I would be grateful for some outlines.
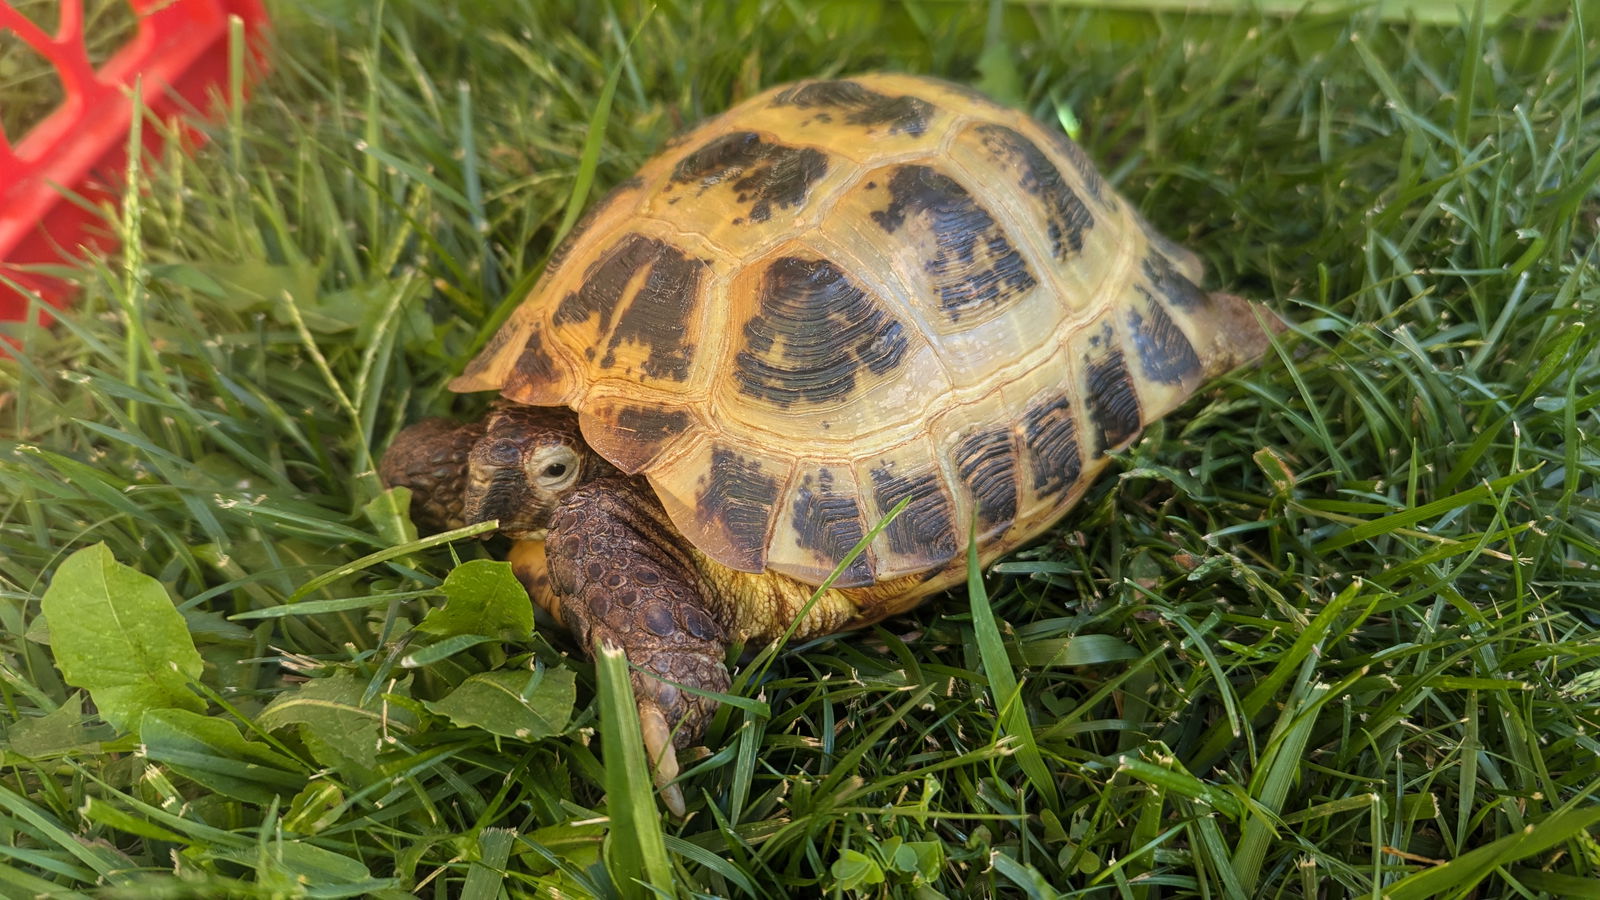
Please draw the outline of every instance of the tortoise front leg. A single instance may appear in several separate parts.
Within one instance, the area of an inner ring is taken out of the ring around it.
[[[680,548],[682,541],[649,488],[635,478],[601,478],[571,491],[552,517],[545,545],[551,592],[559,615],[592,655],[599,640],[622,650],[635,669],[631,674],[646,749],[655,766],[656,782],[670,811],[680,816],[686,812],[681,790],[670,783],[678,773],[675,751],[698,743],[716,706],[715,700],[681,690],[670,682],[716,692],[726,692],[731,681],[723,661],[727,643],[723,626],[708,612],[709,587]]]

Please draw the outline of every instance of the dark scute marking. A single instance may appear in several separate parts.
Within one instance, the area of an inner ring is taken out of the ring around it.
[[[1003,125],[985,124],[976,128],[986,149],[997,159],[1006,161],[1018,167],[1022,174],[1020,185],[1026,192],[1037,198],[1044,211],[1053,254],[1056,259],[1063,260],[1082,251],[1085,232],[1094,227],[1094,219],[1092,213],[1062,176],[1060,171],[1034,143],[1021,134]]]
[[[1040,495],[1056,494],[1070,489],[1080,479],[1081,462],[1070,400],[1065,394],[1039,400],[1026,411],[1023,422],[1023,436],[1029,451],[1033,488]]]
[[[845,112],[845,121],[850,124],[870,126],[887,125],[890,134],[903,132],[915,136],[923,135],[935,107],[930,102],[909,95],[891,96],[873,91],[851,80],[830,80],[813,82],[792,87],[778,94],[772,102],[776,106],[790,106],[803,109],[831,109]]]
[[[893,554],[924,561],[929,565],[936,565],[954,557],[958,550],[957,534],[953,524],[951,503],[940,487],[936,475],[929,473],[896,474],[892,465],[885,463],[870,471],[877,508],[886,513],[908,495],[911,499],[906,507],[887,527],[883,533]]]
[[[657,406],[626,405],[617,409],[615,427],[632,433],[636,441],[653,445],[663,443],[679,435],[689,426],[690,418],[685,411],[678,409],[667,409]]]
[[[713,447],[710,470],[697,499],[697,513],[702,521],[718,524],[734,554],[733,561],[747,568],[754,568],[763,561],[771,515],[779,487],[777,479],[765,473],[758,464],[722,447]]]
[[[1150,302],[1148,320],[1136,310],[1129,311],[1129,321],[1132,331],[1132,342],[1140,358],[1145,374],[1154,381],[1169,384],[1179,384],[1186,378],[1200,374],[1200,362],[1193,346],[1160,304],[1140,287],[1140,291]]]
[[[748,198],[754,199],[747,219],[752,222],[764,222],[771,218],[773,204],[785,208],[798,207],[803,203],[811,186],[825,174],[828,166],[827,157],[819,151],[809,148],[782,148],[782,152],[776,152],[769,157],[769,165],[758,167],[734,183],[734,190],[739,192],[741,203]]]
[[[797,535],[796,541],[800,547],[814,552],[823,566],[834,567],[861,540],[865,533],[858,503],[853,495],[836,493],[834,489],[834,478],[829,469],[821,468],[814,478],[809,474],[804,477],[794,503],[792,523]],[[872,573],[864,552],[857,557],[835,582],[838,587],[855,586],[872,582]]]
[[[661,240],[633,233],[624,236],[586,271],[582,285],[562,298],[551,320],[557,325],[586,321],[598,315],[600,334],[611,333],[600,365],[609,368],[616,364],[615,352],[623,342],[646,344],[650,349],[641,368],[651,378],[681,381],[687,378],[692,348],[686,341],[687,325],[698,304],[700,284],[706,261],[688,256]],[[623,295],[641,271],[647,274],[631,299]]]
[[[1114,207],[1115,203],[1107,199],[1109,192],[1102,177],[1094,164],[1079,145],[1059,129],[1042,125],[1040,126],[1056,149],[1066,157],[1078,172],[1087,190],[1096,201],[1106,202],[1110,206]]]
[[[675,168],[671,181],[682,184],[698,183],[703,187],[710,187],[740,174],[764,158],[770,147],[756,132],[739,131],[718,136],[684,157]]]
[[[769,221],[774,207],[791,208],[803,205],[811,187],[828,171],[828,157],[820,151],[764,141],[757,133],[745,131],[719,136],[682,159],[674,171],[672,180],[677,183],[699,184],[703,190],[729,181],[740,203],[751,203],[747,217],[740,217],[756,223]]]
[[[1197,309],[1207,301],[1205,293],[1174,267],[1168,259],[1155,249],[1147,254],[1142,263],[1143,272],[1165,299],[1177,308],[1188,311]]]
[[[849,394],[855,387],[857,373],[864,369],[875,374],[884,374],[900,363],[909,345],[905,327],[874,296],[863,290],[830,261],[784,256],[773,261],[762,277],[758,313],[744,325],[745,347],[737,354],[734,377],[742,393],[783,405],[824,402]]]
[[[1103,357],[1089,363],[1087,381],[1089,410],[1097,431],[1096,455],[1102,455],[1106,449],[1119,445],[1136,434],[1142,425],[1140,406],[1120,349],[1113,349]]]
[[[969,434],[954,449],[954,462],[959,476],[973,498],[980,532],[1008,524],[1015,519],[1017,504],[1016,455],[1007,428]]]
[[[957,181],[927,166],[906,165],[898,167],[889,180],[890,205],[871,214],[874,221],[889,234],[901,229],[909,215],[924,217],[933,235],[937,252],[923,263],[942,308],[956,322],[965,313],[986,306],[1013,302],[1037,284],[1027,265],[999,223]]]
[[[627,472],[637,472],[648,468],[661,452],[691,425],[691,417],[685,410],[660,406],[623,404],[600,416],[601,420],[609,420],[602,437],[595,446],[615,465]]]
[[[619,183],[590,207],[554,249],[546,266],[545,275],[547,277],[557,271],[567,258],[575,244],[601,214],[623,195],[642,186],[642,179],[638,176],[633,176]]]
[[[554,383],[558,378],[554,360],[544,349],[542,337],[539,331],[536,329],[530,333],[527,341],[515,364],[508,374],[502,390],[508,393],[515,393],[527,388]]]

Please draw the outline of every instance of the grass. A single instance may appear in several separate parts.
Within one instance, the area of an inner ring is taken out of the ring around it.
[[[78,310],[0,367],[0,895],[132,897],[911,896],[1098,897],[1579,897],[1600,895],[1600,573],[1600,277],[1596,271],[1600,128],[1599,24],[1556,9],[1491,21],[1423,3],[1434,26],[1346,13],[1194,15],[1082,10],[1065,3],[657,3],[432,3],[280,5],[273,79],[203,152],[142,174],[148,188],[115,222],[130,252],[83,268]],[[494,546],[463,538],[419,542],[372,474],[372,455],[419,415],[478,408],[442,388],[523,292],[581,199],[622,179],[682,126],[780,80],[881,67],[931,72],[986,88],[1052,122],[1071,123],[1121,192],[1209,261],[1214,285],[1270,300],[1296,323],[1280,357],[1219,384],[1145,436],[1052,535],[959,591],[873,629],[810,642],[775,657],[712,728],[709,757],[685,765],[689,820],[652,819],[647,776],[605,768],[611,722],[627,720],[614,662],[597,672],[557,629],[527,622]]]

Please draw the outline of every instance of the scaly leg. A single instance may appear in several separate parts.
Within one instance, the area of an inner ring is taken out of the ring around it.
[[[731,683],[723,661],[727,646],[724,628],[709,612],[705,600],[709,588],[679,545],[683,544],[649,487],[637,479],[610,477],[584,484],[567,495],[552,517],[545,545],[551,589],[562,619],[591,653],[599,640],[622,650],[636,669],[631,675],[646,749],[653,762],[664,802],[676,816],[686,812],[681,791],[670,783],[678,773],[675,750],[697,743],[717,705],[713,700],[681,690],[669,682],[724,693]]]

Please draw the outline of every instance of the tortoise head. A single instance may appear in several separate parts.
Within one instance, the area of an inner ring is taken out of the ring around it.
[[[501,533],[515,539],[543,539],[554,510],[570,490],[611,470],[610,466],[583,441],[576,416],[568,409],[499,404],[484,421],[484,432],[467,454],[462,513],[467,524],[499,519]]]

